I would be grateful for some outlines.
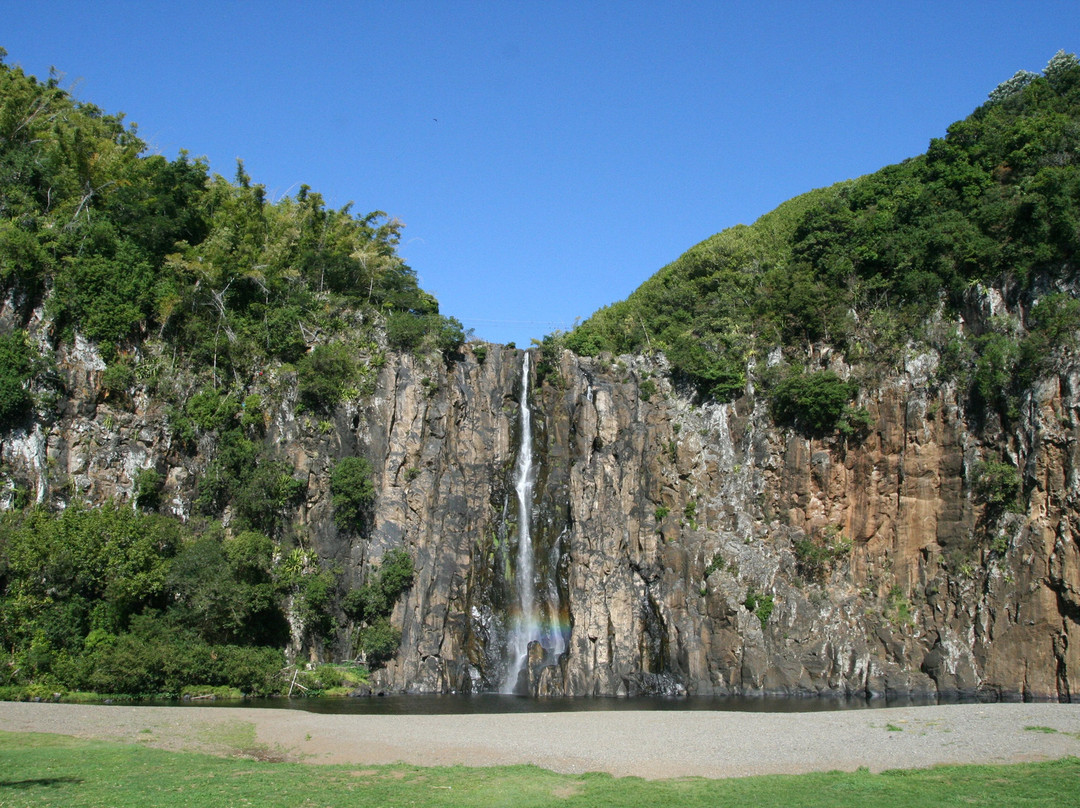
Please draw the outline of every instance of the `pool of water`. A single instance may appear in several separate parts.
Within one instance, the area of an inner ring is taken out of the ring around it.
[[[692,710],[774,712],[796,712],[932,705],[945,702],[936,697],[847,698],[771,696],[751,697],[694,697],[674,698],[652,697],[618,698],[549,698],[537,699],[498,694],[472,695],[395,695],[358,698],[286,698],[174,702],[155,702],[162,705],[214,708],[245,707],[300,710],[325,714],[433,715],[440,714],[498,714],[642,710],[669,711]]]

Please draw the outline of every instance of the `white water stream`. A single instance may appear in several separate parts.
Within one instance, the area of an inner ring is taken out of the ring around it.
[[[520,674],[527,664],[528,646],[531,641],[539,639],[540,621],[536,600],[535,569],[531,532],[533,485],[534,480],[531,415],[528,401],[530,358],[527,350],[523,357],[522,390],[520,404],[521,437],[515,475],[515,486],[518,504],[517,543],[515,578],[518,601],[518,610],[514,617],[508,640],[508,668],[500,690],[504,693],[513,693]]]

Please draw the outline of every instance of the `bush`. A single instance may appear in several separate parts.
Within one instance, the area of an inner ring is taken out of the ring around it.
[[[701,394],[719,401],[731,401],[743,394],[746,383],[746,368],[745,351],[738,344],[728,344],[717,347],[706,345],[701,338],[693,334],[683,334],[674,339],[666,350],[666,355],[677,370],[689,377]]]
[[[137,471],[135,481],[135,502],[137,507],[148,510],[155,510],[161,505],[161,495],[165,477],[152,468],[146,468]]]
[[[223,430],[236,415],[238,408],[236,400],[231,395],[223,394],[213,388],[207,388],[196,393],[184,404],[184,414],[196,428],[205,433]]]
[[[330,481],[336,524],[342,530],[361,531],[366,521],[375,498],[375,490],[373,480],[373,469],[370,461],[363,457],[347,457],[340,460],[331,471]]]
[[[763,631],[774,609],[775,603],[773,595],[769,594],[757,593],[751,585],[748,591],[747,596],[743,604],[747,610],[755,614],[758,618],[761,624]]]
[[[29,390],[33,364],[29,345],[24,331],[19,330],[8,334],[0,335],[0,429],[5,429],[16,424],[28,415],[32,404],[32,400]]]
[[[436,313],[419,314],[411,312],[393,312],[387,318],[387,340],[390,346],[405,351],[421,351],[429,348],[433,348],[445,354],[458,349],[465,341],[466,334],[462,325],[456,318],[443,316]]]
[[[389,624],[389,616],[398,597],[411,585],[415,571],[414,561],[404,549],[393,549],[386,553],[378,570],[369,573],[367,581],[360,587],[349,591],[342,600],[343,611],[352,619],[366,624],[358,634],[357,651],[363,653],[369,665],[378,665],[390,658],[396,653],[401,640],[401,630]]]
[[[1020,353],[1016,376],[1016,387],[1021,390],[1028,388],[1036,379],[1052,371],[1054,358],[1058,353],[1075,351],[1077,347],[1077,333],[1080,329],[1080,301],[1066,294],[1052,293],[1039,300],[1031,309],[1028,319],[1029,333],[1020,345]]]
[[[370,622],[382,616],[388,616],[399,596],[411,585],[415,572],[414,561],[404,549],[393,549],[386,553],[378,570],[369,573],[367,581],[360,587],[349,591],[342,600],[342,608],[351,619]]]
[[[285,461],[260,458],[254,470],[250,471],[234,493],[232,502],[237,516],[244,524],[272,535],[289,510],[296,508],[301,501],[306,490],[306,482],[293,476],[293,468]]]
[[[380,586],[385,594],[388,601],[392,603],[397,600],[400,594],[411,585],[415,572],[414,561],[404,549],[392,549],[385,554],[379,569],[378,577]]]
[[[726,561],[718,550],[715,554],[704,570],[703,576],[706,580],[715,572],[724,570],[727,565]]]
[[[1008,417],[1015,418],[1018,413],[1018,400],[1015,394],[1014,378],[1020,354],[1020,345],[1013,335],[992,332],[978,338],[976,342],[978,354],[975,364],[973,378],[974,392],[978,401]]]
[[[1021,489],[1021,482],[1018,470],[1010,464],[996,461],[987,461],[977,464],[974,470],[974,489],[977,499],[985,504],[989,513],[994,516],[1006,511],[1020,512],[1019,500]]]
[[[179,697],[188,687],[201,686],[237,688],[246,694],[260,696],[270,695],[279,689],[278,675],[285,662],[283,653],[277,648],[230,645],[210,645],[186,630],[160,617],[148,615],[133,619],[131,631],[118,636],[107,636],[100,639],[89,656],[85,679],[78,683],[100,693]]]
[[[853,383],[843,381],[832,371],[791,374],[779,381],[771,392],[770,406],[772,414],[777,423],[792,427],[810,435],[822,435],[837,431],[841,426],[842,420],[849,410],[848,403],[857,393],[857,386]]]
[[[111,396],[124,397],[134,385],[136,380],[135,371],[129,362],[119,361],[108,365],[101,375],[101,388]]]
[[[834,567],[836,563],[850,553],[852,544],[836,527],[830,526],[822,531],[820,536],[814,538],[806,537],[794,542],[793,548],[799,570],[807,579],[820,579]]]
[[[360,631],[358,642],[358,650],[364,654],[367,664],[371,666],[377,666],[384,663],[395,655],[401,642],[401,630],[391,625],[387,617],[380,617]]]
[[[313,409],[327,411],[332,410],[343,398],[356,373],[356,367],[350,348],[343,343],[335,343],[331,345],[318,345],[297,363],[298,381],[298,391],[301,403]]]

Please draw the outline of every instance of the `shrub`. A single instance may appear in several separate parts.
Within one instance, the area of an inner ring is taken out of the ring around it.
[[[377,666],[384,663],[395,655],[401,642],[401,630],[391,625],[387,617],[380,617],[360,631],[358,642],[358,650],[364,654],[366,662],[371,666]]]
[[[241,406],[241,425],[246,429],[254,430],[257,433],[261,433],[263,429],[264,424],[263,401],[260,395],[252,393],[245,398]]]
[[[349,347],[343,343],[337,343],[330,345],[318,345],[297,363],[299,398],[304,405],[317,410],[330,410],[340,402],[356,372],[356,366]]]
[[[561,356],[564,349],[564,338],[562,332],[555,332],[544,337],[542,341],[532,341],[539,349],[535,365],[535,370],[537,385],[541,385],[545,383],[550,383],[557,387],[561,387],[563,383],[560,373]]]
[[[886,619],[899,625],[910,625],[913,621],[913,611],[911,602],[905,595],[900,585],[894,585],[888,593],[884,615]]]
[[[822,435],[837,431],[841,424],[841,420],[848,411],[848,402],[857,394],[857,387],[852,383],[843,381],[832,371],[792,374],[780,380],[771,391],[770,405],[773,416],[777,423],[793,427],[810,435]]]
[[[29,387],[32,373],[32,362],[30,348],[24,331],[19,330],[8,334],[0,335],[0,430],[16,424],[28,414],[32,403]]]
[[[340,460],[331,471],[330,484],[335,515],[335,521],[339,529],[359,532],[363,527],[375,498],[375,490],[373,480],[373,469],[370,461],[363,457],[347,457]]]
[[[873,425],[873,420],[868,410],[864,407],[855,407],[847,405],[842,416],[837,423],[837,432],[846,437],[862,438],[868,434]]]
[[[715,572],[723,570],[726,566],[726,561],[719,552],[716,552],[704,571],[703,577],[706,579]]]
[[[989,94],[988,99],[989,103],[999,103],[1016,94],[1038,77],[1038,74],[1025,70],[1020,70],[1009,79],[1001,83]]]
[[[773,594],[756,593],[752,585],[748,591],[747,596],[743,604],[747,610],[755,614],[758,618],[763,629],[764,629],[774,609],[775,603]]]
[[[1055,353],[1075,351],[1077,344],[1077,333],[1080,329],[1080,301],[1066,294],[1052,293],[1039,300],[1031,309],[1028,319],[1029,333],[1020,345],[1020,353],[1016,376],[1016,387],[1021,390],[1031,386],[1035,380],[1051,371]]]
[[[411,585],[415,572],[414,561],[404,549],[392,549],[385,554],[379,569],[379,583],[387,598],[391,603],[395,601],[401,593]]]
[[[395,312],[388,315],[386,327],[388,344],[392,347],[400,350],[411,351],[419,349],[427,332],[427,323],[424,317],[405,312]]]
[[[974,471],[974,491],[978,499],[985,504],[989,513],[994,516],[1007,511],[1019,512],[1020,508],[1019,500],[1021,488],[1021,482],[1018,470],[1010,464],[996,461],[986,461],[976,465]]]
[[[129,362],[119,361],[108,365],[101,375],[101,385],[103,390],[114,396],[125,396],[134,385],[136,378],[134,369]]]
[[[404,549],[393,549],[386,553],[378,570],[369,573],[368,580],[360,587],[349,591],[342,600],[343,611],[352,619],[366,624],[358,634],[357,649],[371,666],[381,664],[394,655],[401,641],[401,630],[389,624],[389,616],[398,597],[411,585],[415,571],[414,562]]]
[[[836,563],[850,552],[852,544],[835,526],[829,526],[822,531],[822,535],[815,538],[805,537],[794,542],[794,552],[799,570],[807,579],[819,579],[832,569]]]
[[[431,347],[445,354],[457,349],[465,342],[466,335],[463,326],[456,318],[443,316],[436,313],[418,314],[410,312],[393,312],[387,318],[387,340],[390,346],[405,351],[420,351]]]
[[[306,490],[306,481],[293,476],[293,468],[285,461],[260,458],[254,469],[246,474],[234,490],[232,501],[237,517],[245,524],[272,535],[289,510],[298,506]]]
[[[184,413],[194,426],[203,432],[219,431],[225,428],[229,422],[235,415],[238,409],[236,401],[231,395],[223,394],[213,388],[207,388],[196,393],[184,404]]]
[[[394,549],[386,553],[378,570],[369,573],[367,581],[361,586],[348,592],[342,600],[342,607],[347,616],[354,620],[371,622],[379,617],[388,616],[399,596],[411,585],[415,572],[414,561],[404,549]]]
[[[164,477],[153,468],[146,468],[137,471],[135,481],[135,502],[137,507],[149,510],[155,510],[160,506]]]
[[[978,402],[1011,418],[1015,418],[1018,413],[1018,400],[1015,395],[1014,379],[1020,354],[1020,346],[1015,337],[1010,334],[992,332],[979,337],[976,341],[978,355],[975,361],[973,380],[973,388]]]
[[[698,336],[690,333],[680,335],[671,341],[665,352],[673,366],[688,377],[702,395],[721,401],[732,401],[743,393],[746,385],[746,368],[745,349],[740,344],[727,344],[715,347],[707,344]]]

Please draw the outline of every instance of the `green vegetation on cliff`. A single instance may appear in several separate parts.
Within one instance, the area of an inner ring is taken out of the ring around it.
[[[297,195],[272,202],[239,162],[234,180],[209,175],[206,164],[183,153],[174,160],[148,154],[134,127],[90,104],[76,101],[52,80],[42,83],[3,63],[0,53],[0,293],[15,296],[23,315],[43,301],[54,323],[53,341],[70,341],[76,333],[94,342],[107,362],[124,361],[133,351],[170,356],[170,370],[180,365],[214,387],[241,388],[271,362],[300,363],[305,400],[331,406],[345,388],[359,386],[365,368],[353,367],[334,391],[320,388],[319,356],[308,352],[344,340],[361,341],[352,352],[369,360],[379,353],[369,335],[388,329],[391,341],[415,350],[454,350],[465,338],[459,321],[439,315],[436,299],[418,287],[415,274],[395,252],[402,224],[378,212],[355,217],[348,207],[327,210],[321,195],[302,185]],[[3,378],[3,415],[9,422],[25,409]],[[169,388],[167,375],[160,372],[150,380],[162,395],[184,395]]]
[[[1041,75],[1022,73],[1002,84],[985,104],[930,143],[927,153],[867,176],[811,192],[785,203],[750,226],[738,225],[709,238],[654,275],[625,300],[605,307],[558,340],[580,355],[663,351],[677,372],[695,383],[704,394],[726,401],[745,390],[748,363],[781,346],[792,359],[816,342],[840,347],[850,362],[891,362],[908,340],[927,341],[962,355],[954,369],[973,384],[973,394],[1008,416],[1018,388],[1047,367],[1052,351],[1067,344],[1080,321],[1075,300],[1061,295],[1049,304],[1033,303],[1046,292],[1034,286],[1041,277],[1061,278],[1074,271],[1080,239],[1080,64],[1074,56],[1059,52]],[[968,290],[978,284],[1002,286],[1028,316],[1025,322],[1002,323],[997,335],[962,335],[948,345],[947,334],[931,334],[928,324],[960,310]],[[786,403],[773,408],[791,422],[799,420]],[[815,429],[827,426],[812,415]]]

